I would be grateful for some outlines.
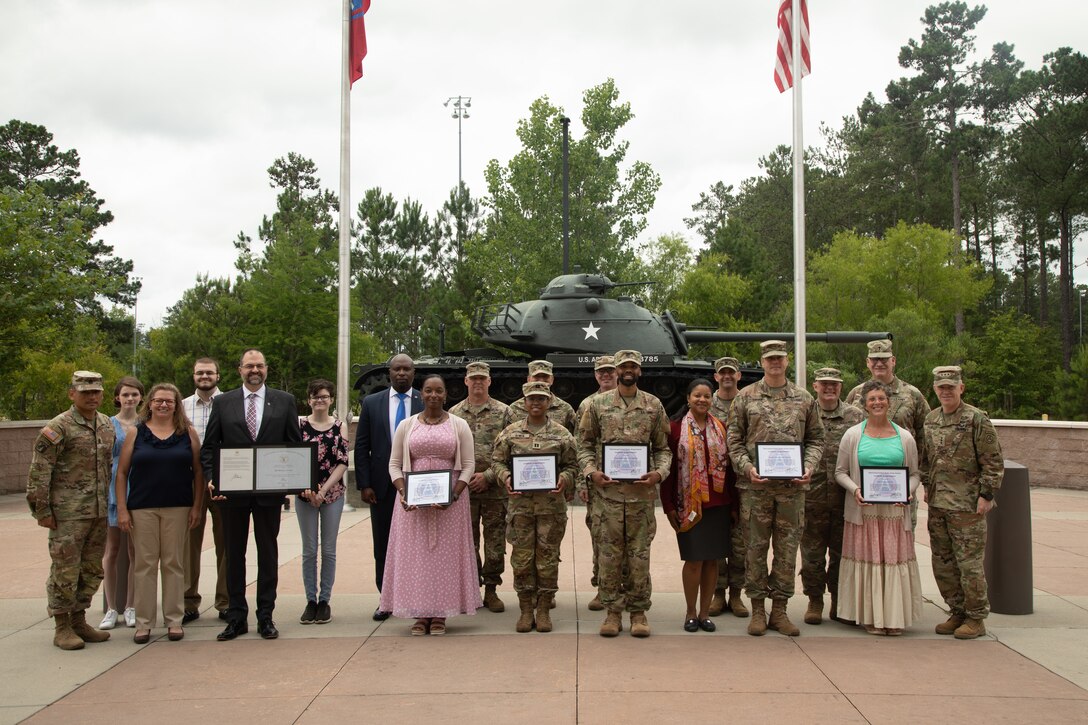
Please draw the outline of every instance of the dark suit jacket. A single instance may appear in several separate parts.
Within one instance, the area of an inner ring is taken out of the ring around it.
[[[266,387],[265,405],[256,441],[250,438],[244,410],[246,389],[244,387],[227,392],[214,398],[201,453],[201,459],[206,481],[213,481],[215,453],[220,447],[224,447],[301,442],[296,400],[292,394]],[[260,505],[282,506],[283,497],[271,496],[243,496],[231,495],[227,500],[218,502],[220,506],[247,505],[255,498]]]
[[[389,429],[389,388],[366,396],[363,400],[361,414],[357,428],[354,457],[355,472],[357,489],[372,488],[378,500],[385,499],[392,487],[388,466],[392,442]],[[406,417],[422,412],[423,406],[419,390],[411,389],[410,410],[406,411]]]

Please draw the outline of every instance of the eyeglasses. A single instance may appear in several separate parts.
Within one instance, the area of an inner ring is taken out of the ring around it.
[[[241,365],[240,367],[245,370],[261,370],[265,369],[266,365],[262,363],[260,364],[249,364]]]
[[[316,402],[327,402],[331,400],[331,396],[327,395],[322,395],[318,396],[312,396],[309,400]]]
[[[194,377],[213,377],[217,375],[217,373],[213,371],[197,371],[194,373]]]
[[[153,399],[149,401],[151,405],[159,406],[172,407],[175,405],[175,401],[172,399]]]

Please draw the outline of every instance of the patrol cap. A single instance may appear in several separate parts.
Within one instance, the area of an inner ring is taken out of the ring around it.
[[[544,360],[534,360],[529,363],[529,375],[543,374],[552,375],[553,373],[553,366],[551,362]]]
[[[97,372],[82,370],[78,370],[73,373],[70,386],[72,390],[79,392],[96,391],[103,391],[102,376]]]
[[[531,396],[546,396],[550,398],[553,396],[549,385],[542,381],[533,381],[522,384],[522,388],[523,396],[527,398]]]
[[[594,370],[613,369],[616,367],[614,356],[610,355],[603,355],[597,357],[594,362]]]
[[[934,386],[957,385],[962,384],[962,372],[960,366],[940,366],[933,369],[934,382]]]
[[[490,365],[485,362],[471,362],[466,367],[466,377],[490,377]]]
[[[825,367],[816,370],[814,374],[814,381],[826,381],[843,383],[843,382],[840,370],[829,367]]]
[[[633,350],[620,350],[615,354],[614,359],[615,364],[617,367],[623,363],[632,362],[640,366],[641,368],[642,360],[642,355],[640,352]]]
[[[739,372],[739,362],[736,358],[730,357],[722,357],[715,360],[714,367],[715,372],[719,372],[724,368],[731,368],[734,372]]]
[[[869,358],[889,358],[894,356],[891,339],[874,340],[867,343]]]
[[[761,358],[777,356],[788,356],[788,345],[785,341],[779,340],[768,340],[761,343]]]

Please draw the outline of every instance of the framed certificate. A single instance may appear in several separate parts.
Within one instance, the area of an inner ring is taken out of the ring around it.
[[[862,498],[866,503],[895,504],[909,504],[909,470],[905,467],[884,467],[878,466],[866,467],[860,467],[861,475],[861,486]]]
[[[513,454],[511,458],[511,488],[516,492],[553,491],[558,488],[558,466],[559,454]]]
[[[605,443],[602,450],[603,471],[607,477],[618,481],[631,482],[639,479],[648,473],[651,447],[646,444],[617,444]]]
[[[405,503],[410,506],[450,505],[452,501],[453,485],[453,470],[448,469],[435,471],[415,472],[406,472],[405,477]]]
[[[293,443],[278,445],[220,448],[216,453],[215,484],[216,493],[223,495],[282,495],[301,492],[307,489],[316,490],[318,464],[316,443]]]
[[[756,451],[757,457],[756,468],[760,477],[769,479],[788,480],[800,478],[804,476],[803,451],[803,444],[790,442],[766,443],[756,443]]]

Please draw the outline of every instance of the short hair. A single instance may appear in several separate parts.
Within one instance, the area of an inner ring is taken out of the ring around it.
[[[331,397],[335,397],[335,387],[333,383],[325,379],[318,378],[311,381],[307,387],[307,396],[311,398],[322,390],[327,390]]]
[[[214,366],[217,374],[221,373],[220,372],[218,362],[214,359],[210,357],[200,357],[194,361],[194,366],[201,364],[210,364]]]
[[[142,399],[145,393],[145,387],[135,376],[125,376],[119,379],[114,389],[114,406],[120,408],[120,402],[119,395],[122,387],[131,387],[138,390]]]
[[[689,382],[686,393],[689,397],[695,389],[700,386],[705,386],[709,388],[712,393],[715,389],[715,386],[710,383],[710,381],[704,378],[697,378]]]
[[[242,351],[239,357],[238,362],[238,367],[242,367],[242,360],[244,359],[245,355],[251,352],[256,352],[260,354],[264,357],[264,353],[258,348],[253,347],[249,347]]]
[[[151,416],[150,403],[156,392],[164,390],[171,393],[174,399],[173,422],[175,433],[181,434],[188,432],[190,424],[183,408],[181,393],[177,387],[170,383],[159,383],[152,386],[148,394],[142,403],[139,416],[140,420],[145,421],[149,420]]]
[[[888,385],[878,380],[871,379],[863,383],[860,394],[860,399],[863,406],[865,405],[868,395],[873,392],[878,390],[884,392],[885,396],[891,398],[891,391]]]

